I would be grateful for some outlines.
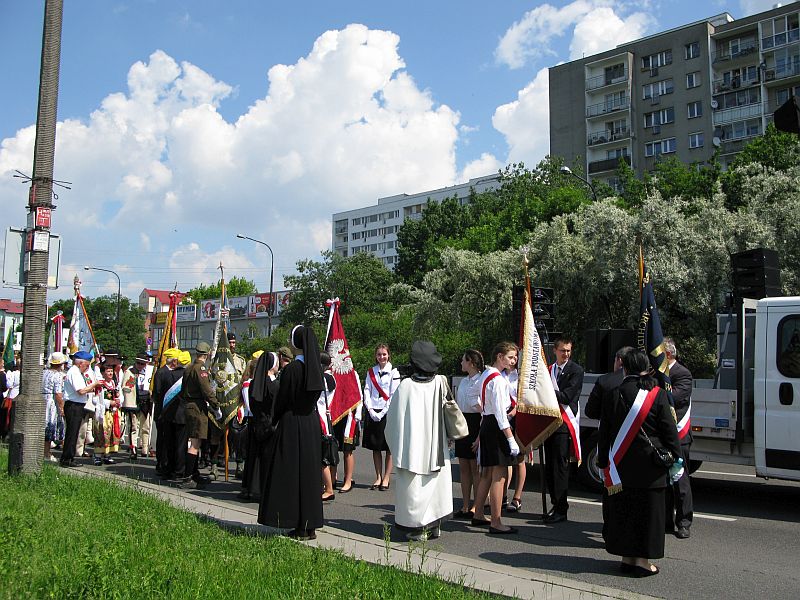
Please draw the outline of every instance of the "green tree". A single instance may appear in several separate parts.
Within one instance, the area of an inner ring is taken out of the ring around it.
[[[181,304],[200,304],[201,300],[217,299],[221,297],[221,286],[219,281],[217,283],[209,285],[202,284],[188,291],[182,300]],[[255,283],[242,277],[233,276],[226,283],[226,293],[228,297],[236,297],[247,296],[258,293]]]
[[[117,300],[116,295],[98,297],[94,299],[85,298],[84,303],[95,338],[100,350],[116,349],[129,361],[138,353],[144,351],[146,338],[145,321],[145,311],[126,297],[120,298],[120,315],[119,326],[116,321]],[[58,310],[62,310],[65,320],[65,327],[69,327],[74,307],[74,300],[67,299],[54,302],[48,313],[51,319]],[[117,348],[117,339],[119,344]]]

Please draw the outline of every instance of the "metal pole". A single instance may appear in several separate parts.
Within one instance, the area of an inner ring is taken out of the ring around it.
[[[593,184],[590,180],[583,177],[574,172],[567,166],[562,166],[559,170],[562,174],[566,174],[571,175],[578,179],[587,185],[590,189],[592,193],[594,201],[597,202],[598,198],[595,188]]]
[[[271,247],[267,243],[241,234],[237,234],[236,238],[244,239],[263,245],[269,250],[271,258],[270,273],[270,284],[269,288],[270,304],[268,311],[268,337],[271,336],[272,330],[272,320],[274,312],[275,303],[273,290],[274,272],[274,255]]]
[[[26,229],[25,261],[28,266],[24,293],[20,380],[20,394],[15,400],[13,425],[10,438],[8,468],[9,474],[25,473],[36,474],[41,472],[44,454],[45,402],[41,392],[42,372],[44,361],[44,325],[47,320],[47,292],[51,211],[57,115],[63,0],[46,0],[45,4],[38,103],[32,177],[28,201],[29,214],[33,217],[34,229]],[[36,219],[40,215],[48,217],[46,222]]]
[[[84,270],[93,270],[107,272],[112,274],[118,279],[118,288],[116,308],[116,321],[115,336],[116,350],[120,353],[119,340],[120,318],[121,285],[121,281],[119,276],[115,271],[108,269],[88,266],[84,266]]]

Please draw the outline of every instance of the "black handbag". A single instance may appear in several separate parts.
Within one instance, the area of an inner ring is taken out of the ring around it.
[[[672,453],[668,450],[655,446],[645,431],[642,428],[641,431],[645,438],[648,442],[652,449],[651,456],[653,463],[658,467],[669,470],[675,462],[675,458]]]

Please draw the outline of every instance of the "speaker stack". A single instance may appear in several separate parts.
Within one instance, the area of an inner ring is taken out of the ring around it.
[[[562,334],[555,331],[555,311],[554,288],[545,288],[535,287],[531,289],[532,311],[535,325],[549,362],[553,356],[552,343]],[[524,299],[524,286],[516,285],[512,289],[512,315],[513,325],[512,329],[514,342],[519,343],[521,339],[521,332],[522,310]]]
[[[738,298],[761,299],[767,297],[781,296],[781,285],[777,251],[763,248],[758,248],[742,252],[731,254],[731,262],[734,296]]]
[[[617,351],[624,346],[636,347],[636,331],[628,329],[591,329],[585,331],[586,357],[585,371],[592,373],[607,373],[613,370],[614,358]]]

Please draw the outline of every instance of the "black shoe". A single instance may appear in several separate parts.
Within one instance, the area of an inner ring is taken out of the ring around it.
[[[187,478],[189,479],[185,479],[176,486],[181,489],[196,489],[199,487],[198,482],[191,478]]]
[[[687,527],[679,527],[675,533],[675,536],[680,539],[688,539],[690,536],[690,529]]]
[[[206,485],[211,482],[211,478],[209,476],[203,475],[196,473],[193,477],[192,479],[201,485]]]
[[[67,461],[59,461],[59,466],[66,468],[72,468],[80,466],[73,460],[69,460]]]
[[[116,464],[116,461],[112,458],[105,458],[102,460],[103,464],[109,465],[107,464]]]
[[[513,527],[509,527],[508,529],[498,529],[491,526],[489,528],[489,534],[496,535],[506,535],[517,534],[518,532],[517,528]]]
[[[652,576],[657,574],[661,571],[657,566],[653,565],[655,569],[654,571],[648,568],[641,567],[634,564],[632,572],[635,577],[639,578]]]
[[[93,462],[94,466],[100,466],[103,464],[103,460],[101,458],[97,457],[93,459]]]
[[[288,537],[302,541],[315,540],[317,536],[314,529],[306,530],[299,530],[295,529],[290,531],[287,535]]]
[[[490,521],[486,519],[477,519],[473,517],[470,522],[471,526],[480,527],[485,527],[490,525]]]
[[[552,524],[567,521],[567,513],[552,512],[545,516],[543,520],[546,523]]]
[[[619,568],[620,572],[624,573],[625,574],[629,574],[633,572],[634,570],[635,565],[630,564],[622,562],[621,564],[620,562]]]
[[[138,455],[134,452],[130,454],[130,461],[134,462],[137,461],[138,457]]]
[[[242,490],[237,496],[238,499],[244,501],[249,501],[252,499],[252,495],[249,491],[245,490]]]

